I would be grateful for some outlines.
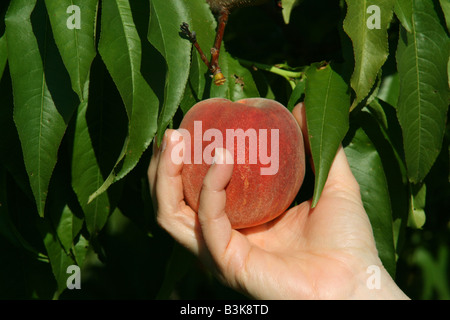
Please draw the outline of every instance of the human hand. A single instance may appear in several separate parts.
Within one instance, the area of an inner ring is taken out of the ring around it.
[[[182,136],[174,130],[167,130],[160,149],[154,149],[148,173],[152,197],[156,202],[158,223],[177,241],[199,257],[227,285],[253,298],[262,299],[396,299],[407,298],[394,282],[382,265],[377,252],[370,222],[363,206],[359,191],[359,186],[352,173],[342,146],[338,150],[320,199],[315,208],[311,209],[311,202],[307,201],[290,209],[274,220],[259,226],[237,230],[232,229],[225,211],[225,188],[231,177],[233,168],[231,154],[224,149],[217,149],[215,161],[205,177],[200,199],[200,206],[197,215],[184,201],[181,174],[183,164],[174,164],[171,159],[171,151]],[[368,270],[372,265],[380,269],[380,289],[374,289],[367,286]],[[303,136],[307,137],[306,121],[303,103],[294,108],[293,113],[303,131]],[[305,149],[309,153],[309,142],[305,138]]]

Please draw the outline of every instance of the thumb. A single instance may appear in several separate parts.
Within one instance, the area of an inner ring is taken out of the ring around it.
[[[239,281],[236,280],[241,273],[241,268],[249,253],[251,246],[247,238],[238,231],[233,229],[225,210],[226,200],[226,193],[225,189],[231,179],[233,168],[233,156],[227,149],[217,148],[215,152],[214,162],[209,169],[204,179],[202,190],[200,196],[200,201],[198,213],[198,217],[204,242],[215,265],[218,269],[220,278],[230,285],[237,287]]]
[[[230,240],[232,229],[231,224],[225,211],[226,197],[225,189],[231,179],[233,168],[233,157],[228,150],[218,147],[215,151],[214,161],[207,173],[204,179],[202,189],[200,196],[198,216],[202,231],[203,236],[207,247],[214,259],[221,256],[224,252]]]

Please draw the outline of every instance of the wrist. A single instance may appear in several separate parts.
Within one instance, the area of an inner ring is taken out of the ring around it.
[[[364,300],[405,300],[409,298],[398,286],[381,263],[378,265],[369,265],[364,272],[360,273],[358,277],[358,283],[354,294],[353,299]]]

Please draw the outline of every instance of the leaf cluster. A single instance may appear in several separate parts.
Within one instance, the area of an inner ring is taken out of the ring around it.
[[[407,251],[413,246],[408,235],[426,227],[425,221],[448,234],[448,219],[434,212],[449,212],[449,141],[447,120],[449,100],[450,7],[447,0],[340,0],[304,1],[283,0],[284,11],[270,3],[257,8],[242,8],[232,13],[226,30],[219,63],[227,80],[223,86],[215,86],[201,58],[178,28],[185,21],[196,33],[198,42],[207,54],[214,42],[217,23],[205,0],[11,0],[0,3],[0,248],[2,259],[0,283],[9,297],[76,297],[80,293],[67,292],[67,267],[76,264],[82,267],[82,273],[94,275],[83,279],[93,297],[167,297],[193,264],[192,257],[175,245],[156,225],[146,175],[153,143],[159,143],[167,127],[177,127],[182,117],[196,102],[213,97],[235,100],[250,97],[263,97],[280,101],[290,110],[300,101],[305,101],[313,173],[309,171],[297,201],[312,197],[314,206],[318,201],[337,149],[343,144],[353,172],[361,187],[361,195],[372,225],[379,254],[387,270],[395,277],[397,266],[409,266],[402,260],[404,249],[427,275],[432,265],[440,271],[448,260],[444,245],[435,263],[429,251]],[[429,280],[426,298],[435,290],[443,297],[448,297],[448,288],[436,280]],[[178,294],[190,296],[202,296],[197,292],[186,293],[187,288],[201,289],[198,284],[184,286]],[[73,26],[76,19],[81,19],[79,28]]]

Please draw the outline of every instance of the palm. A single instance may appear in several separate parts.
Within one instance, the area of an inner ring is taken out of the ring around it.
[[[303,203],[291,209],[277,219],[263,225],[238,231],[246,239],[252,253],[245,256],[244,261],[237,261],[229,266],[240,265],[242,270],[231,270],[230,274],[235,274],[237,283],[243,282],[238,278],[250,276],[263,279],[265,273],[278,274],[277,278],[270,278],[263,286],[267,288],[275,288],[281,286],[291,289],[286,291],[280,291],[280,297],[297,295],[301,298],[333,297],[346,296],[353,289],[346,284],[352,282],[346,280],[354,277],[353,270],[365,271],[368,265],[377,263],[377,256],[369,222],[362,208],[361,202],[357,200],[342,198],[332,192],[326,191],[315,209],[310,209],[310,201]],[[263,293],[259,298],[273,298],[273,293],[278,291],[269,289],[263,290],[242,287],[242,291]],[[305,279],[299,288],[297,283],[295,288],[289,283],[290,279],[299,277]],[[236,242],[245,247],[243,239]],[[373,250],[367,250],[368,241]]]

